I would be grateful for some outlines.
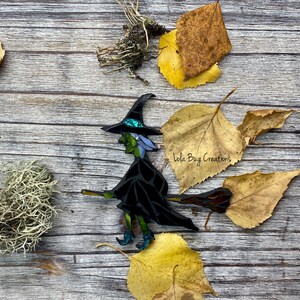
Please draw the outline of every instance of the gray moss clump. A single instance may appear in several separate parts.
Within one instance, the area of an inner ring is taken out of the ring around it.
[[[52,227],[52,216],[58,213],[50,201],[52,195],[55,190],[56,181],[54,181],[52,176],[44,166],[39,165],[36,161],[26,162],[20,162],[0,167],[5,176],[5,181],[2,190],[0,190],[0,253],[28,252],[33,251],[44,233]]]

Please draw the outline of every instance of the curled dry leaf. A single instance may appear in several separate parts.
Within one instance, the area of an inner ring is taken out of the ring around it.
[[[214,176],[240,160],[243,154],[244,144],[241,134],[225,117],[221,111],[220,106],[232,92],[217,106],[213,108],[207,105],[196,104],[185,107],[174,113],[162,128],[163,138],[165,148],[166,156],[170,163],[180,184],[180,192],[183,192],[192,186],[203,181],[208,178]]]
[[[176,30],[173,30],[165,34],[160,37],[159,45],[159,49],[158,64],[160,71],[170,84],[174,86],[179,89],[196,87],[196,86],[205,84],[209,82],[214,82],[220,77],[222,73],[217,64],[213,64],[209,69],[203,72],[197,76],[186,81],[184,80],[184,76],[181,57],[179,54],[179,49],[176,43]]]
[[[179,47],[183,63],[183,69],[186,80],[196,76],[204,71],[209,69],[213,64],[220,61],[232,48],[224,23],[220,3],[218,2],[208,4],[195,10],[183,14],[177,22],[177,43]]]
[[[55,275],[59,276],[64,274],[66,271],[66,270],[65,266],[54,259],[44,259],[40,260],[36,260],[34,261],[38,264],[37,267],[47,271],[49,275]]]
[[[267,110],[262,110],[248,111],[246,115],[243,120],[242,124],[237,128],[242,134],[244,138],[247,145],[251,143],[255,143],[256,138],[260,135],[272,129],[277,128],[281,128],[284,124],[286,119],[292,114],[293,110],[279,110],[265,109]]]
[[[0,64],[1,64],[5,55],[5,49],[4,51],[1,41],[0,44]]]
[[[223,184],[223,187],[228,188],[233,194],[228,208],[226,214],[235,224],[244,228],[252,228],[258,226],[267,219],[271,217],[272,213],[278,202],[282,197],[284,192],[288,187],[288,185],[292,179],[300,174],[300,169],[287,172],[277,172],[266,174],[257,171],[253,173],[230,177],[226,178]]]
[[[133,296],[138,300],[167,299],[202,299],[202,294],[216,294],[206,278],[203,269],[203,264],[198,253],[190,249],[184,239],[180,236],[176,234],[166,233],[155,235],[155,241],[145,250],[130,257],[130,268],[127,280],[128,287]],[[179,298],[180,293],[183,297]]]

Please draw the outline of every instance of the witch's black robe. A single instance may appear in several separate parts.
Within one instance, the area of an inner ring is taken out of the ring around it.
[[[145,154],[143,158],[139,157],[136,158],[127,172],[120,182],[112,191],[117,199],[121,200],[117,207],[128,213],[132,216],[137,215],[143,216],[147,223],[151,220],[164,225],[182,226],[194,230],[199,230],[193,223],[192,220],[178,213],[171,208],[165,198],[168,190],[168,184],[162,175],[152,164],[146,154]]]

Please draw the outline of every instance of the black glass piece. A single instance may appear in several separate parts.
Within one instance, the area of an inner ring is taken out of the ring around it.
[[[169,203],[165,198],[168,189],[168,185],[165,179],[162,175],[152,164],[146,154],[143,158],[137,157],[121,181],[112,191],[116,198],[122,201],[117,206],[124,211],[137,216],[142,216],[147,221],[151,220],[159,224],[167,225],[182,226],[194,230],[199,230],[193,223],[192,220],[178,213],[170,207]]]
[[[156,96],[150,93],[149,94],[145,94],[138,98],[124,119],[119,123],[102,127],[103,130],[113,133],[121,133],[128,132],[146,135],[161,135],[160,130],[152,127],[146,126],[143,122],[143,117],[142,110],[144,105],[148,99]]]

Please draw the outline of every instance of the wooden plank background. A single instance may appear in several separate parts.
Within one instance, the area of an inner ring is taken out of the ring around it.
[[[127,259],[109,249],[94,249],[97,242],[107,242],[116,244],[115,237],[122,235],[121,211],[116,208],[118,201],[84,197],[79,192],[81,188],[107,189],[115,186],[131,164],[132,158],[124,153],[123,147],[116,143],[117,137],[100,130],[101,125],[119,122],[137,97],[146,92],[154,92],[158,97],[148,102],[144,110],[145,124],[160,126],[178,109],[190,103],[217,104],[234,86],[239,88],[223,106],[224,114],[237,126],[248,109],[279,108],[300,110],[299,72],[300,64],[300,5],[298,0],[223,0],[222,5],[225,21],[233,46],[232,52],[220,64],[224,73],[216,83],[197,88],[179,91],[170,86],[159,73],[154,59],[144,65],[139,74],[149,80],[149,86],[128,77],[126,72],[105,75],[99,67],[95,53],[97,46],[108,46],[121,37],[125,17],[114,0],[21,0],[3,1],[0,7],[0,38],[7,52],[0,70],[0,161],[39,159],[47,165],[59,181],[59,193],[54,201],[60,211],[54,222],[54,228],[46,234],[36,252],[25,257],[21,254],[0,257],[0,299],[133,299],[126,287],[126,276],[129,264]],[[213,215],[210,222],[211,231],[207,232],[202,228],[208,211],[199,208],[195,211],[175,205],[178,211],[193,218],[202,229],[196,233],[172,227],[150,225],[154,232],[180,232],[192,248],[201,252],[208,278],[222,300],[272,300],[276,299],[297,300],[300,293],[299,182],[299,178],[294,180],[270,220],[255,230],[244,230],[235,226],[225,215]],[[249,147],[245,152],[244,160],[213,179],[191,189],[191,194],[220,186],[225,177],[259,170],[267,172],[289,170],[300,167],[299,152],[299,113],[294,113],[282,129],[271,131],[260,138],[261,144]],[[207,3],[206,1],[178,0],[144,0],[140,2],[142,13],[152,16],[169,28],[173,28],[178,17],[183,13]],[[170,193],[176,193],[179,187],[169,165],[163,172],[170,185]],[[162,151],[150,156],[156,166],[162,168],[164,159]],[[133,245],[123,249],[130,255],[138,252]],[[52,272],[45,271],[45,264],[54,268]],[[161,136],[154,140],[161,145]],[[206,300],[215,298],[207,295]]]

